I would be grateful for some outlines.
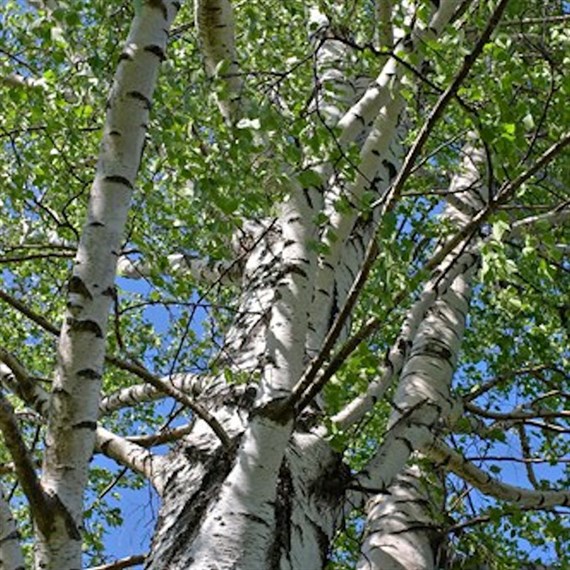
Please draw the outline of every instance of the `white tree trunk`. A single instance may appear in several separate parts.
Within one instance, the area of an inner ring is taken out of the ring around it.
[[[25,563],[20,543],[20,537],[15,520],[12,515],[9,505],[4,496],[4,492],[0,491],[0,569],[5,570],[24,570]]]
[[[103,370],[108,314],[115,295],[115,273],[136,176],[139,168],[159,66],[164,58],[169,28],[179,6],[175,0],[143,2],[132,24],[110,94],[98,165],[90,196],[87,218],[78,248],[72,276],[68,283],[68,304],[58,348],[58,363],[52,391],[41,485],[53,512],[53,524],[37,524],[36,567],[43,570],[77,569],[81,567],[81,535],[83,527],[83,495],[87,481],[88,467],[94,449]]]
[[[145,568],[154,570],[255,568],[261,570],[270,568],[320,570],[327,559],[330,542],[342,516],[344,480],[337,480],[341,461],[324,440],[322,431],[297,433],[289,438],[290,427],[260,416],[243,433],[239,447],[225,452],[209,431],[199,427],[172,453],[168,468],[164,473],[162,504],[150,556]],[[236,416],[246,418],[252,404],[244,405],[243,392],[233,396],[235,404],[225,410],[218,410],[218,417],[228,417],[225,427],[232,435],[243,431],[244,425],[235,424]]]

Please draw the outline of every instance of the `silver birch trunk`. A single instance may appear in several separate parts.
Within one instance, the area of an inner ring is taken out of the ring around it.
[[[68,303],[58,347],[58,362],[50,401],[41,487],[51,511],[51,521],[34,512],[38,539],[35,550],[36,568],[44,570],[59,570],[81,568],[83,519],[83,495],[86,487],[89,463],[94,450],[103,371],[108,314],[115,295],[115,277],[118,258],[137,173],[139,168],[159,66],[165,55],[169,27],[178,9],[178,2],[167,0],[158,2],[143,2],[132,24],[108,100],[106,118],[96,174],[91,190],[87,215],[68,288]]]

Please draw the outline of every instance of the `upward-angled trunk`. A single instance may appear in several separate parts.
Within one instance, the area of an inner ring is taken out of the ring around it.
[[[472,279],[476,265],[471,255],[459,250],[450,253],[442,265],[442,273],[449,272],[454,266],[459,268],[459,273],[423,317],[419,315],[420,321],[412,338],[408,357],[403,366],[400,380],[395,398],[395,410],[388,425],[394,429],[403,419],[408,416],[410,429],[403,428],[396,438],[405,445],[393,444],[383,455],[393,452],[389,462],[400,465],[414,457],[409,454],[427,445],[437,426],[441,432],[453,421],[453,398],[451,394],[451,383],[465,326]],[[363,543],[362,555],[358,568],[364,570],[433,570],[438,552],[433,548],[434,529],[440,523],[432,518],[436,508],[432,510],[422,484],[429,478],[422,474],[426,463],[422,467],[414,466],[397,476],[388,491],[388,499],[378,495],[368,506],[367,535]],[[448,203],[442,216],[459,230],[466,226],[474,215],[487,205],[488,192],[483,183],[482,170],[484,155],[473,140],[464,146],[464,157],[461,169],[453,179],[449,188]],[[377,467],[382,481],[383,465],[377,460]],[[419,435],[412,433],[419,427]]]
[[[226,428],[237,440],[233,450],[225,451],[209,431],[198,430],[172,452],[168,471],[165,475],[161,509],[149,559],[145,568],[154,570],[255,568],[260,570],[272,568],[314,570],[322,570],[328,555],[330,541],[342,515],[344,482],[338,478],[344,471],[339,457],[330,448],[321,431],[311,431],[307,426],[298,425],[292,435],[276,422],[260,417],[249,430],[257,429],[264,435],[257,448],[250,445],[257,433],[244,433],[244,425],[227,423]],[[225,409],[217,409],[218,416],[247,418],[251,410],[244,392],[232,391],[225,394]]]
[[[87,215],[79,243],[72,276],[68,282],[67,308],[58,346],[58,360],[50,402],[41,485],[47,503],[51,508],[51,517],[33,513],[38,535],[35,552],[37,568],[55,570],[77,569],[81,567],[83,518],[83,497],[87,482],[89,462],[94,449],[105,354],[105,343],[109,311],[115,295],[115,273],[133,190],[140,164],[159,67],[164,58],[169,28],[179,6],[177,1],[142,2],[132,24],[107,103],[107,112],[95,178],[91,190]]]

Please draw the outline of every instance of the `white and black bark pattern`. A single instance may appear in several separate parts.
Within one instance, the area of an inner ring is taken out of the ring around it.
[[[150,384],[139,384],[129,387],[120,389],[103,398],[100,404],[100,415],[107,415],[122,408],[131,407],[141,403],[158,400],[165,397],[165,393],[160,391]],[[175,374],[162,379],[163,382],[190,396],[198,396],[207,379],[193,374]]]
[[[339,141],[343,146],[359,140],[363,142],[380,111],[400,88],[400,80],[403,75],[404,70],[395,57],[390,57],[384,66],[381,72],[359,100],[348,110],[338,123],[341,133]],[[397,42],[396,53],[397,58],[405,58],[408,53],[412,52],[416,53],[425,39],[437,37],[449,22],[462,0],[442,0],[435,11],[426,30],[415,27],[409,37],[403,36],[401,41]],[[413,5],[407,3],[407,10],[411,10],[410,16],[413,16]]]
[[[108,314],[114,295],[115,273],[128,211],[144,144],[152,99],[160,63],[164,59],[169,27],[179,7],[177,0],[144,2],[135,17],[121,57],[108,101],[107,115],[95,178],[90,195],[87,218],[81,237],[71,278],[68,284],[68,305],[58,347],[58,364],[51,398],[42,481],[43,487],[66,512],[66,520],[55,520],[52,532],[40,533],[36,551],[36,567],[44,569],[62,570],[80,567],[83,495],[87,479],[88,464],[94,447],[104,358]]]
[[[224,347],[227,366],[243,373],[253,364],[260,370],[261,380],[251,411],[241,427],[231,429],[235,444],[231,449],[219,450],[180,468],[192,481],[195,473],[200,473],[196,478],[213,488],[200,488],[195,492],[210,499],[199,509],[201,502],[187,483],[181,488],[173,474],[159,487],[164,488],[164,505],[156,540],[164,539],[156,547],[157,557],[149,561],[149,568],[160,567],[167,562],[169,568],[184,568],[191,563],[197,568],[210,568],[215,564],[220,568],[264,568],[269,550],[274,551],[280,510],[274,506],[281,500],[279,486],[288,484],[283,465],[293,426],[291,420],[276,413],[276,405],[289,394],[303,371],[307,328],[307,313],[312,293],[311,284],[316,258],[307,245],[315,238],[315,208],[321,205],[312,200],[310,191],[296,185],[282,206],[279,219],[263,227],[245,264],[244,275],[245,290]],[[186,525],[190,516],[192,525],[183,531],[192,534],[184,549],[167,544],[170,525]],[[231,423],[227,404],[214,411],[220,423]],[[200,435],[203,422],[197,422],[196,430],[186,440],[191,443],[198,437],[207,440],[211,449],[211,436]],[[171,493],[184,495],[181,499],[170,499]],[[174,503],[184,501],[181,508]],[[233,417],[241,414],[234,410]]]
[[[368,519],[364,544],[361,557],[357,566],[358,570],[433,570],[435,566],[434,554],[432,544],[437,535],[437,526],[426,489],[427,479],[421,477],[422,473],[418,466],[410,466],[400,473],[384,494],[373,497],[367,507]]]
[[[281,227],[277,220],[268,220],[248,229],[250,249],[247,253],[242,279],[242,291],[238,304],[236,314],[229,329],[226,333],[217,363],[234,371],[245,372],[260,371],[263,366],[263,360],[266,350],[268,326],[275,297],[275,287],[281,276],[281,269],[283,246]]]
[[[404,467],[413,453],[431,447],[437,436],[438,427],[443,428],[454,422],[460,410],[450,392],[451,381],[456,365],[467,316],[471,281],[477,269],[473,264],[468,264],[466,269],[455,277],[449,288],[434,302],[421,322],[411,344],[394,399],[394,410],[389,421],[387,435],[367,469],[359,476],[362,487],[387,491],[393,480]],[[468,224],[472,216],[486,205],[488,194],[479,172],[484,159],[482,152],[470,142],[464,148],[464,159],[459,173],[453,179],[449,190],[455,201],[448,204],[442,215],[460,229]],[[392,528],[381,523],[391,520],[383,516],[377,521],[378,509],[368,510],[367,527],[373,524],[375,532],[364,538],[360,567],[375,570],[398,567],[386,562],[383,552],[376,552],[392,534]],[[415,534],[415,541],[408,544],[408,548],[400,552],[400,560],[408,555],[411,564],[402,568],[427,569],[433,568],[434,553],[427,554],[431,543],[427,534],[422,538],[422,530]],[[459,252],[451,252],[442,265],[442,270],[449,270],[458,260]],[[420,559],[427,561],[424,566],[411,562]]]
[[[317,238],[314,220],[321,204],[311,194],[311,189],[304,189],[297,185],[283,205],[280,218],[282,233],[283,246],[279,278],[275,287],[275,295],[269,325],[264,367],[258,403],[262,405],[275,399],[287,397],[302,374],[305,364],[305,349],[307,337],[309,310],[313,292],[312,286],[316,263],[316,256],[309,244]]]
[[[268,438],[270,429],[279,438],[290,431],[270,420],[251,416],[253,394],[246,401],[237,393],[225,395],[226,409],[218,408],[216,414],[224,426],[237,440],[233,450],[225,452],[209,431],[197,429],[171,453],[172,459],[164,473],[162,504],[147,569],[186,569],[273,568],[313,570],[322,570],[328,555],[329,545],[342,513],[343,491],[349,473],[324,439],[322,430],[313,431],[300,424],[288,441],[280,439],[286,450],[279,452],[280,440]],[[256,442],[251,425],[259,432],[260,447],[252,447],[246,442]]]
[[[8,502],[0,489],[0,568],[3,570],[25,570],[25,564],[20,542],[20,536]]]
[[[236,122],[241,114],[243,82],[241,77],[236,55],[233,8],[230,0],[196,0],[195,5],[195,21],[208,75],[212,77],[218,76],[224,83],[227,93],[217,98],[220,111],[227,122]]]
[[[352,51],[340,30],[335,29],[329,18],[319,7],[314,6],[309,9],[308,23],[309,29],[309,38],[314,50],[314,72],[316,77],[315,94],[311,110],[317,113],[317,119],[330,127],[334,127],[339,121],[348,105],[353,104],[358,96],[360,96],[369,82],[368,78],[364,76],[352,77],[351,69],[354,63]]]
[[[331,319],[342,304],[353,281],[356,268],[360,267],[368,240],[373,237],[374,231],[363,231],[367,225],[355,225],[359,215],[369,219],[369,225],[374,227],[375,212],[363,212],[363,197],[369,193],[375,194],[380,202],[396,176],[400,165],[402,152],[401,144],[400,119],[405,107],[401,94],[404,83],[402,66],[394,58],[390,58],[377,79],[338,122],[341,133],[338,143],[343,147],[354,141],[358,141],[361,148],[355,183],[343,183],[342,176],[335,173],[330,176],[329,188],[325,196],[325,213],[329,219],[322,233],[322,241],[328,252],[320,256],[312,310],[309,322],[309,355],[317,353]],[[417,26],[412,30],[409,41],[405,41],[405,30],[395,29],[396,38],[400,40],[399,57],[415,51],[426,37],[434,38],[442,31],[451,18],[459,2],[455,0],[442,1],[433,15],[427,29],[421,29]],[[339,200],[347,201],[349,208],[337,208]],[[408,5],[410,13],[406,19],[413,20],[414,6]],[[421,49],[416,55],[422,58]],[[356,256],[361,249],[361,257]]]

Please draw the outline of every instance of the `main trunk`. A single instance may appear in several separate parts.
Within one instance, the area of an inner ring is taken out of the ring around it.
[[[296,425],[293,431],[267,418],[256,416],[244,431],[240,426],[226,426],[236,442],[231,450],[225,450],[208,430],[198,425],[193,434],[171,453],[168,471],[164,475],[164,489],[161,507],[150,555],[145,568],[154,570],[254,568],[260,570],[273,568],[312,570],[322,569],[328,556],[330,542],[341,516],[344,490],[348,472],[319,432],[304,425]],[[245,418],[249,413],[244,392],[233,392],[227,395],[225,409]],[[279,451],[281,438],[286,438],[283,454]]]

